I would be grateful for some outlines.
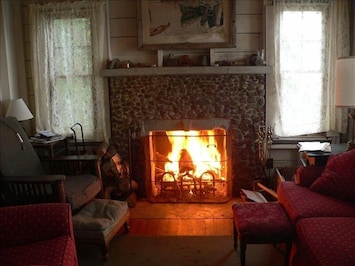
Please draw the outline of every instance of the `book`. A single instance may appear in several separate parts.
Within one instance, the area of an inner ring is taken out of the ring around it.
[[[255,202],[269,202],[266,199],[260,192],[254,191],[243,189],[241,189],[242,192],[248,200]]]
[[[37,143],[41,143],[45,144],[54,142],[62,140],[66,139],[65,138],[65,136],[48,131],[39,131],[38,133],[33,136],[30,137],[30,141],[33,142]]]
[[[314,141],[316,142],[298,142],[299,152],[304,151],[318,151],[327,152],[331,152],[331,144],[328,142],[320,142]]]

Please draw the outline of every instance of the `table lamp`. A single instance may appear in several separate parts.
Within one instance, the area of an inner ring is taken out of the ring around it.
[[[355,108],[355,56],[348,57],[342,57],[337,59],[336,64],[336,81],[335,100],[335,104],[337,107],[350,108],[348,109]],[[355,117],[355,112],[349,114],[352,126],[351,131],[351,138],[348,143],[348,150],[355,148],[355,127],[354,123]]]
[[[11,100],[6,114],[6,117],[11,116],[16,117],[16,118],[19,122],[31,119],[33,118],[33,116],[31,112],[21,97],[17,99]]]

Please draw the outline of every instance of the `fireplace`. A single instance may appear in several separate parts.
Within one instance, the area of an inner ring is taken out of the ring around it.
[[[182,130],[189,129],[189,121],[198,121],[201,125],[190,129],[201,130],[219,128],[225,128],[227,148],[227,174],[230,178],[227,182],[227,196],[231,188],[233,196],[238,196],[241,188],[252,189],[252,183],[258,176],[257,154],[255,143],[258,128],[265,124],[265,74],[252,74],[255,68],[251,67],[216,68],[212,71],[224,71],[238,69],[246,72],[239,74],[192,74],[195,68],[188,68],[191,74],[178,74],[164,73],[172,68],[149,68],[148,71],[164,71],[163,75],[139,75],[139,69],[122,69],[107,70],[109,83],[112,142],[116,143],[121,157],[131,160],[131,175],[139,184],[138,197],[145,198],[151,197],[152,191],[152,182],[147,180],[146,172],[152,170],[147,168],[149,152],[144,148],[148,145],[149,131],[172,130]],[[222,126],[219,119],[225,119],[230,124]],[[218,121],[213,125],[208,125],[212,121]],[[171,192],[166,189],[167,193],[172,194],[176,191]],[[158,135],[153,138],[158,142]],[[154,183],[159,182],[158,178]]]
[[[229,121],[225,119],[188,120],[168,121],[145,121],[144,128],[146,132],[145,149],[145,157],[147,158],[145,176],[146,174],[146,191],[147,199],[154,202],[226,202],[231,198],[232,190],[231,179],[229,138],[228,133]]]

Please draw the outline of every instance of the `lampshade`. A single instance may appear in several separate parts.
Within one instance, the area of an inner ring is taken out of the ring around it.
[[[350,57],[345,57],[339,58],[336,62],[336,86],[335,101],[335,105],[339,107],[355,108],[355,55]]]
[[[31,112],[25,103],[22,98],[17,99],[11,100],[6,114],[7,117],[10,116],[16,117],[18,121],[22,121],[32,119],[33,117],[32,113]]]

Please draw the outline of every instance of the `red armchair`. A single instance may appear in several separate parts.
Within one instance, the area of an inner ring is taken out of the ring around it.
[[[78,265],[76,249],[74,238],[71,211],[70,205],[66,203],[45,203],[47,204],[23,205],[19,206],[3,207],[0,208],[0,260],[2,265],[58,265],[69,266]]]

